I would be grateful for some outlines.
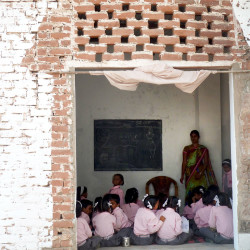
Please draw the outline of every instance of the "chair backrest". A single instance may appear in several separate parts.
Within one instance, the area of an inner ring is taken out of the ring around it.
[[[175,196],[179,197],[178,196],[178,186],[176,181],[169,177],[165,176],[158,176],[149,180],[146,184],[146,194],[149,194],[149,188],[150,184],[152,184],[155,192],[155,195],[157,195],[160,193],[167,194],[165,195],[169,196],[169,193],[170,185],[173,183],[175,187]]]

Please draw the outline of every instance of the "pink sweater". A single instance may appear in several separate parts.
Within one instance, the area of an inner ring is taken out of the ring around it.
[[[208,224],[212,228],[216,228],[217,232],[227,237],[232,238],[234,237],[233,232],[233,214],[232,209],[231,209],[226,206],[221,206],[217,207],[212,207]]]
[[[89,215],[83,212],[82,212],[80,217],[85,219],[86,220],[88,224],[90,224],[90,220]]]
[[[202,197],[200,200],[195,203],[192,203],[191,206],[194,217],[196,213],[200,208],[206,207],[205,206],[202,201]]]
[[[163,222],[156,217],[156,216],[150,209],[146,208],[139,208],[136,214],[134,224],[134,233],[137,235],[147,235],[152,234],[158,231],[161,226],[162,226]]]
[[[131,225],[128,220],[128,217],[127,216],[120,207],[116,207],[113,212],[113,214],[116,218],[116,225],[115,229],[118,231],[123,228],[130,227]]]
[[[112,187],[109,191],[110,194],[115,194],[119,195],[120,199],[120,205],[121,207],[124,203],[124,193],[122,189],[121,189],[119,185],[117,186]]]
[[[163,224],[162,226],[157,233],[160,238],[165,239],[171,240],[177,236],[182,233],[182,220],[179,214],[174,211],[174,209],[170,208],[168,208],[164,211],[163,211],[161,215],[165,217],[166,219]]]
[[[114,234],[114,230],[116,227],[116,217],[108,212],[103,212],[98,214],[93,218],[92,222],[95,229],[95,235],[102,237],[105,237],[110,236]]]
[[[137,212],[140,207],[136,204],[135,203],[131,203],[129,204],[124,204],[122,207],[122,209],[127,216],[129,221],[131,225],[134,223],[135,216]]]
[[[212,205],[208,205],[203,208],[199,209],[196,213],[195,218],[194,216],[194,220],[198,228],[209,227],[208,221],[209,221],[211,210],[213,206]]]
[[[225,192],[225,189],[228,188],[232,188],[232,171],[226,172],[224,170],[222,180],[222,191]]]
[[[156,210],[155,214],[157,218],[160,218],[162,214],[165,210],[166,209],[161,208],[163,209]]]
[[[186,205],[183,210],[183,216],[190,220],[191,219],[195,218],[194,217],[193,210],[192,212],[192,207],[190,207],[187,205]]]
[[[77,245],[79,246],[83,245],[83,244],[88,238],[92,237],[92,233],[90,228],[88,224],[84,218],[80,217],[78,218],[77,219]]]

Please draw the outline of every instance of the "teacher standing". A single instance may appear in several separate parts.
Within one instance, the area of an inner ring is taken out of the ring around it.
[[[212,184],[217,184],[215,176],[210,162],[208,149],[204,146],[199,144],[200,136],[198,130],[194,130],[190,132],[190,137],[192,144],[184,147],[183,153],[182,172],[181,176],[180,181],[183,185],[184,178],[185,176],[185,189],[186,187],[185,198],[189,195],[193,188],[200,185],[206,188]]]

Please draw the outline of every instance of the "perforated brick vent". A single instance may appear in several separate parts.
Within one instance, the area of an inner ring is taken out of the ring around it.
[[[76,42],[79,49],[78,55],[78,59],[97,60],[124,60],[142,59],[161,60],[193,60],[198,61],[233,60],[233,54],[230,53],[236,49],[234,36],[233,25],[232,7],[229,0],[201,0],[199,4],[195,0],[157,1],[153,0],[137,1],[126,0],[109,2],[97,0],[85,2],[79,1],[75,9],[77,11],[76,32],[77,37]],[[113,50],[109,49],[112,44]],[[94,55],[98,52],[98,56]]]

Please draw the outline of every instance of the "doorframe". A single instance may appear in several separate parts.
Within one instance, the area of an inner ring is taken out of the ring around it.
[[[237,186],[238,188],[237,169],[237,161],[236,154],[237,156],[236,147],[236,137],[235,128],[236,130],[235,121],[235,111],[234,92],[234,88],[233,73],[229,73],[229,94],[230,114],[230,125],[231,155],[232,175],[232,180],[233,208],[232,206],[233,211],[233,215],[234,235],[234,246],[235,250],[239,250],[239,242],[238,235],[239,237],[238,224],[238,191]]]
[[[238,184],[237,173],[236,148],[235,117],[234,88],[233,73],[229,73],[229,94],[230,116],[230,122],[231,150],[232,172],[233,205],[233,216],[234,238],[234,246],[235,250],[239,250],[239,245],[238,218],[238,192],[237,188]],[[129,68],[138,67],[152,64],[153,63],[157,63],[157,61],[145,60],[137,60],[133,61],[120,61],[101,63],[93,62],[77,63],[72,61],[68,63],[69,69],[70,72],[74,73],[77,68],[81,68],[85,70],[106,70],[104,69],[115,70],[119,69],[122,70],[126,70]],[[165,61],[169,66],[181,69],[188,69],[221,70],[229,70],[238,69],[239,65],[238,63],[228,62],[215,62],[211,63],[207,62],[183,62],[175,61],[169,62]],[[72,123],[72,137],[74,150],[75,180],[75,185],[77,188],[77,171],[76,148],[76,95],[75,91],[76,79],[75,74],[71,74],[67,76],[69,81],[71,85],[73,95],[72,102],[73,106]],[[75,233],[75,237],[74,241],[76,242],[77,233]],[[74,205],[76,202],[76,193],[75,195]],[[74,231],[76,232],[76,222],[75,227]]]

